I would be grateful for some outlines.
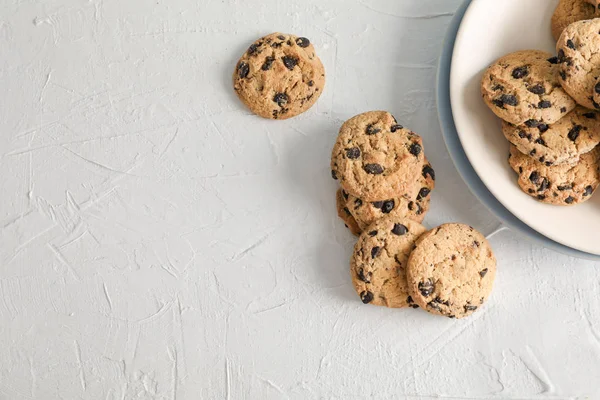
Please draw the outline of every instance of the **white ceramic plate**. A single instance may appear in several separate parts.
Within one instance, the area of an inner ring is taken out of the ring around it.
[[[600,192],[586,203],[571,207],[550,206],[538,202],[522,192],[516,182],[516,175],[508,164],[509,146],[501,131],[499,120],[482,101],[480,91],[480,81],[484,70],[499,57],[515,51],[526,49],[539,49],[555,53],[555,45],[550,32],[550,20],[558,0],[504,0],[500,1],[474,0],[467,11],[460,27],[455,44],[450,77],[450,88],[453,116],[462,145],[471,164],[488,189],[507,209],[522,221],[543,235],[566,246],[600,256]]]

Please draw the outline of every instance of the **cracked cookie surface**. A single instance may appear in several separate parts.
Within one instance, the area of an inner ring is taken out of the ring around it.
[[[598,171],[598,158],[599,152],[597,148],[581,156],[578,162],[572,166],[567,164],[548,166],[521,153],[515,146],[511,145],[509,164],[518,175],[518,183],[523,192],[543,203],[565,206],[575,205],[586,201],[590,199],[600,183],[600,177]]]
[[[546,52],[535,50],[526,50],[512,53],[499,59],[485,71],[481,84],[481,90],[484,101],[495,114],[502,119],[515,125],[521,125],[526,123],[530,125],[549,124],[557,121],[575,108],[575,102],[561,86],[558,75],[559,67],[557,58]]]
[[[253,112],[262,117],[272,119],[286,119],[299,115],[313,106],[322,93],[325,83],[325,71],[322,63],[316,54],[314,48],[309,39],[288,34],[274,33],[260,39],[253,43],[237,63],[233,76],[234,89],[241,100]]]
[[[598,0],[560,0],[560,1],[555,10],[551,20],[551,28],[553,37],[557,41],[565,28],[575,22],[596,18],[598,15],[596,9],[592,3]]]
[[[577,163],[581,155],[592,151],[600,142],[600,113],[578,106],[570,113],[554,124],[531,127],[526,125],[516,126],[503,121],[502,128],[505,137],[523,153],[548,166],[560,164],[573,164]]]
[[[489,244],[483,235],[470,226],[459,224],[445,224],[422,235],[416,242],[416,247],[412,252],[408,261],[407,276],[408,287],[411,297],[417,305],[434,314],[446,316],[452,318],[463,318],[475,312],[485,301],[491,293],[496,273],[496,259]]]
[[[420,136],[398,124],[396,120],[390,113],[382,111],[374,111],[358,115],[345,122],[341,128],[332,152],[331,169],[333,178],[339,180],[341,186],[349,194],[368,202],[380,201],[382,199],[391,199],[402,193],[410,193],[424,165],[424,156],[422,140]]]
[[[351,261],[351,274],[354,287],[363,303],[393,308],[416,307],[408,292],[406,276],[406,268],[408,259],[415,242],[427,229],[417,222],[404,218],[389,216],[375,222],[364,231],[357,242]]]

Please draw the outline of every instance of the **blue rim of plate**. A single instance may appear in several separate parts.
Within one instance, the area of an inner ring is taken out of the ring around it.
[[[529,238],[547,248],[569,256],[596,261],[600,261],[600,256],[573,249],[550,239],[528,226],[510,212],[494,197],[481,180],[470,163],[460,142],[453,117],[450,98],[450,73],[455,42],[458,31],[464,16],[472,0],[465,0],[456,13],[448,29],[438,67],[437,78],[437,106],[442,135],[450,155],[459,173],[471,191],[483,204],[491,212],[507,227]]]

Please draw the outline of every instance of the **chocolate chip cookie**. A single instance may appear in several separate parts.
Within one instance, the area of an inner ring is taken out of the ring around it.
[[[331,165],[332,177],[339,180],[341,186],[346,192],[363,200],[369,202],[395,198],[400,193],[409,193],[412,189],[415,181],[421,172],[424,164],[424,159],[422,139],[411,131],[398,124],[396,120],[390,113],[382,111],[375,111],[358,115],[344,123],[340,131],[332,153]]]
[[[515,146],[511,146],[509,161],[511,167],[518,175],[518,183],[521,189],[527,194],[539,201],[548,204],[566,206],[578,204],[589,200],[597,188],[600,182],[600,176],[598,170],[598,150],[596,149],[581,156],[578,162],[574,165],[565,164],[553,166],[547,166],[521,153]]]
[[[432,313],[453,318],[461,318],[470,315],[482,305],[491,293],[496,273],[496,260],[491,248],[485,237],[470,226],[459,224],[445,224],[422,235],[416,242],[416,247],[412,252],[408,261],[407,276],[409,293],[416,304]]]
[[[574,22],[596,18],[596,8],[591,3],[597,0],[560,0],[560,1],[552,17],[551,24],[551,28],[553,37],[557,41],[565,28]]]
[[[260,39],[253,43],[237,63],[233,76],[234,89],[241,100],[256,114],[262,117],[272,119],[286,119],[301,114],[313,106],[322,93],[325,83],[325,74],[323,65],[315,53],[314,48],[309,39],[288,34],[274,33]]]
[[[557,49],[560,66],[559,77],[563,87],[580,105],[592,109],[600,109],[600,104],[594,99],[594,93],[600,92],[600,85],[598,85],[598,78],[600,74],[600,19],[589,20],[576,22],[570,25],[564,30],[557,43]]]
[[[417,222],[422,222],[430,206],[430,194],[435,186],[435,172],[430,163],[425,158],[425,164],[412,192],[390,199],[373,202],[368,202],[349,194],[346,205],[362,231],[375,221],[388,215],[398,218],[408,218]]]
[[[600,142],[600,113],[578,106],[573,111],[557,122],[549,125],[543,124],[536,126],[521,125],[517,127],[504,121],[502,126],[503,132],[507,139],[520,151],[548,166],[559,164],[573,164],[577,163],[581,155],[593,150]]]
[[[416,307],[408,292],[406,277],[407,261],[415,242],[426,229],[417,222],[407,219],[389,216],[377,221],[364,231],[356,245],[351,261],[351,274],[354,287],[363,303],[395,308],[408,307]]]
[[[338,189],[336,196],[336,206],[338,215],[345,225],[354,235],[358,236],[362,231],[357,222],[349,210],[346,204],[348,198],[348,194],[343,191],[342,189]]]
[[[501,58],[485,71],[481,84],[481,89],[484,101],[494,113],[502,119],[515,125],[529,124],[528,125],[551,124],[557,121],[574,109],[575,103],[561,86],[558,76],[559,67],[557,58],[546,52],[535,50],[527,50],[513,53]]]

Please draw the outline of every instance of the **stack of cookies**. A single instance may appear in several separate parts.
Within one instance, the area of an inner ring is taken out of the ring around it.
[[[564,30],[558,44],[558,57],[546,52],[535,50],[519,51],[500,58],[483,75],[481,88],[484,101],[495,114],[503,120],[502,127],[503,134],[511,144],[509,163],[518,176],[518,183],[523,192],[543,203],[565,206],[578,204],[589,200],[600,183],[598,168],[599,151],[597,147],[600,142],[600,116],[596,110],[600,107],[594,103],[594,85],[587,81],[600,72],[600,53],[598,53],[598,69],[594,72],[591,67],[575,61],[577,46],[568,36],[580,38],[575,34],[581,30],[580,25],[588,26],[596,20],[594,27],[589,27],[588,37],[592,42],[592,32],[597,37],[600,30],[600,19],[573,23]],[[580,55],[587,54],[582,43]]]
[[[496,261],[487,240],[471,227],[459,224],[448,224],[429,231],[421,224],[430,206],[430,193],[434,188],[435,172],[425,156],[421,137],[403,126],[388,112],[376,111],[358,115],[343,124],[333,150],[331,163],[332,177],[341,183],[336,196],[338,214],[352,232],[360,237],[355,247],[351,262],[351,277],[356,291],[363,303],[394,308],[422,308],[432,313],[452,318],[461,318],[470,315],[483,304],[491,292],[496,270]]]

